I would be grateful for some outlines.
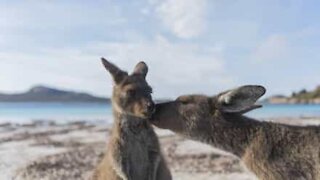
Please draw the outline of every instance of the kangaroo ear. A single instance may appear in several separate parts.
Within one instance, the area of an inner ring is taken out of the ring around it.
[[[109,71],[112,76],[115,83],[117,84],[121,82],[127,75],[128,77],[128,74],[120,69],[116,66],[107,60],[103,58],[101,58],[103,64],[107,71]]]
[[[133,73],[134,74],[139,74],[143,76],[145,78],[148,72],[148,67],[146,63],[142,61],[140,62],[136,65],[134,70]]]
[[[218,106],[222,112],[231,113],[240,113],[242,114],[250,111],[254,109],[262,107],[262,105],[257,105],[255,104],[258,99],[265,94],[266,90],[263,86],[249,85],[245,85],[247,86],[242,86],[238,88],[231,90],[225,92],[218,95]]]

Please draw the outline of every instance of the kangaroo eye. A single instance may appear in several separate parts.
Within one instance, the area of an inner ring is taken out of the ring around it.
[[[180,103],[185,105],[189,103],[190,102],[183,100],[178,101],[180,102]]]
[[[182,104],[188,104],[190,101],[188,97],[186,96],[181,96],[179,97],[175,100]]]
[[[134,90],[128,90],[126,95],[129,97],[132,97],[136,95],[136,91]]]

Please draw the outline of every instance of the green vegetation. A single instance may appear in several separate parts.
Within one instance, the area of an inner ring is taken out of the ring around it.
[[[266,99],[267,104],[268,103],[275,104],[320,104],[320,86],[318,86],[315,90],[311,91],[307,91],[306,89],[303,89],[298,92],[293,92],[291,96],[288,97],[280,95],[269,97],[271,98]]]
[[[297,92],[293,92],[291,98],[294,98],[302,100],[310,100],[318,98],[320,98],[320,86],[318,86],[315,90],[311,91],[307,91],[306,89],[302,89],[301,91]]]

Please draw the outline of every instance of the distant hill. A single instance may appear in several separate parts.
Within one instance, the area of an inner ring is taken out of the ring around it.
[[[90,102],[109,103],[111,99],[98,97],[86,93],[82,93],[70,91],[61,90],[53,88],[42,86],[35,86],[26,92],[17,94],[6,94],[0,93],[0,102]]]
[[[284,96],[274,96],[267,99],[266,102],[273,104],[320,104],[320,86],[318,86],[315,90],[309,91],[308,91],[304,89],[298,92],[293,92],[291,96],[288,97]]]

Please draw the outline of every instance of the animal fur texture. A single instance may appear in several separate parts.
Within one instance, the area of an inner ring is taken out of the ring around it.
[[[92,180],[171,180],[171,175],[169,170],[161,153],[159,142],[155,133],[148,120],[154,111],[154,104],[151,97],[152,89],[145,80],[148,70],[147,65],[143,62],[138,63],[135,68],[133,73],[130,75],[106,60],[102,59],[103,64],[113,77],[114,84],[112,100],[114,119],[114,123],[107,150],[104,157],[101,162],[95,170]]]
[[[212,97],[201,95],[191,95],[181,96],[174,101],[156,105],[156,112],[153,117],[152,123],[160,128],[169,129],[188,138],[206,143],[231,153],[239,157],[247,167],[250,170],[261,180],[320,180],[320,128],[316,126],[312,126],[300,127],[260,121],[243,116],[243,113],[247,112],[253,109],[262,107],[254,104],[265,92],[265,88],[261,86],[256,86],[248,85],[224,92]]]

